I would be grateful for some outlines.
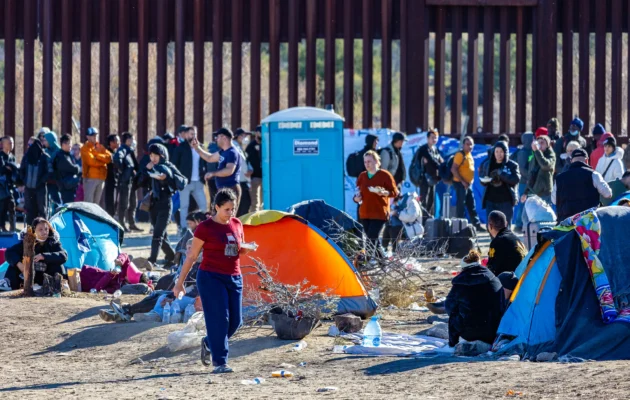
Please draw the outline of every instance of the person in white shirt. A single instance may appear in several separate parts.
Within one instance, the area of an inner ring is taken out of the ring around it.
[[[611,182],[622,177],[625,169],[622,159],[624,154],[624,149],[616,147],[616,139],[613,137],[608,137],[604,143],[604,150],[605,154],[599,160],[595,170],[601,174],[606,182]]]
[[[186,217],[189,212],[190,196],[192,195],[198,207],[199,211],[206,211],[207,207],[207,201],[204,189],[204,177],[206,173],[206,161],[202,159],[198,153],[189,143],[196,137],[196,127],[183,125],[178,130],[179,135],[184,141],[179,144],[173,151],[173,163],[183,175],[187,178],[189,182],[183,190],[179,192],[180,198],[180,226],[184,231],[186,228]]]

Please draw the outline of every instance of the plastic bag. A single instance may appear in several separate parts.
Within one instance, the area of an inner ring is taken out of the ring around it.
[[[552,222],[556,221],[556,215],[552,208],[538,196],[532,196],[527,199],[525,203],[525,211],[527,215],[529,222]]]
[[[167,346],[171,352],[175,352],[201,345],[200,344],[200,339],[206,335],[204,316],[202,312],[197,312],[191,316],[183,330],[173,332],[168,335],[167,340]]]

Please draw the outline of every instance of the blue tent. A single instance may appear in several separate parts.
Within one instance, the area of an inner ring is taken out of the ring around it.
[[[555,352],[559,356],[569,356],[597,360],[626,359],[630,358],[630,324],[622,318],[613,322],[604,321],[597,294],[593,285],[589,268],[585,261],[579,235],[575,230],[558,230],[542,233],[543,241],[533,248],[515,272],[520,279],[512,295],[511,304],[504,315],[497,332],[495,347],[499,354],[518,354],[528,359],[535,359],[541,352]],[[626,272],[628,265],[627,260],[618,260],[620,252],[615,250],[630,232],[630,209],[623,207],[605,207],[595,211],[601,225],[601,247],[598,253],[614,292],[622,295],[630,283]]]
[[[104,270],[114,270],[114,262],[120,252],[120,246],[123,242],[124,232],[123,228],[98,205],[84,202],[77,202],[68,204],[59,209],[50,222],[58,233],[63,247],[68,252],[68,260],[65,265],[66,268],[79,269],[86,265],[97,267]]]

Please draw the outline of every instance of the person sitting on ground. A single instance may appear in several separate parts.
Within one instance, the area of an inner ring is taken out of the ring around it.
[[[32,226],[36,237],[35,249],[33,258],[34,266],[34,283],[40,285],[44,285],[44,274],[54,277],[58,273],[65,276],[65,271],[63,264],[67,261],[68,257],[67,252],[63,249],[57,233],[49,222],[45,218],[38,217],[34,219]],[[6,261],[9,265],[3,282],[0,279],[0,287],[8,291],[7,287],[13,290],[19,289],[24,284],[24,279],[23,275],[25,266],[22,262],[24,255],[23,241],[21,241],[6,250],[5,257]]]
[[[195,311],[202,311],[202,307],[196,285],[196,276],[202,257],[202,252],[188,274],[184,282],[184,288],[185,294],[181,300],[176,299],[172,289],[177,278],[177,274],[171,281],[170,287],[162,290],[158,289],[139,302],[134,304],[126,304],[120,305],[114,302],[110,303],[111,309],[104,309],[100,310],[99,315],[105,322],[127,322],[133,320],[137,322],[161,322],[164,308],[167,303],[172,303],[171,308],[176,301],[179,306],[182,314],[188,305],[195,304]],[[192,248],[192,238],[187,241],[186,249],[187,253]]]
[[[523,259],[527,254],[527,249],[518,237],[509,229],[507,219],[504,213],[500,211],[492,211],[488,217],[488,231],[493,239],[490,244],[487,267],[495,276],[505,271],[514,272]]]
[[[505,309],[505,298],[503,289],[499,280],[491,271],[480,264],[481,255],[473,249],[461,262],[462,271],[452,281],[453,285],[445,301],[445,308],[449,318],[448,326],[449,334],[449,346],[453,347],[459,343],[460,337],[467,341],[481,341],[492,344],[496,336],[496,332]]]
[[[187,243],[193,238],[195,230],[200,223],[207,219],[205,212],[200,211],[196,210],[189,213],[186,217],[187,228],[185,229],[183,234],[177,244],[175,249],[176,255],[174,260],[175,264],[179,269],[183,263],[187,250]]]
[[[503,272],[497,276],[502,285],[505,299],[506,309],[509,306],[512,294],[516,287],[519,281],[519,279],[514,272],[509,272],[505,271],[507,272]]]

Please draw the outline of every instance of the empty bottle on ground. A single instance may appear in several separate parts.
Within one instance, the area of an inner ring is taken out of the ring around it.
[[[162,318],[162,323],[165,324],[170,324],[171,314],[171,307],[170,303],[168,303],[164,306]]]

